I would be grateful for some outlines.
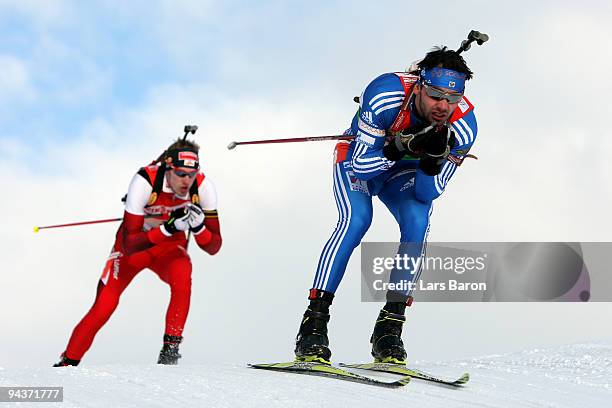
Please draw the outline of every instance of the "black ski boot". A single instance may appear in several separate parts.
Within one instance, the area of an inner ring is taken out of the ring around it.
[[[310,304],[304,314],[296,339],[296,345],[295,349],[296,361],[315,362],[330,364],[331,352],[328,346],[329,342],[327,334],[327,324],[330,320],[329,309],[334,297],[334,293],[312,289],[309,296]]]
[[[180,336],[172,336],[165,334],[163,340],[163,347],[160,352],[157,364],[172,365],[178,365],[178,360],[181,356],[178,351],[179,349],[179,345],[183,338]]]
[[[402,327],[406,319],[404,315],[406,304],[402,302],[388,302],[380,312],[371,337],[372,350],[371,354],[375,358],[375,362],[392,363],[405,365],[407,356],[402,339],[401,340]]]
[[[80,360],[74,360],[67,357],[66,357],[65,353],[62,353],[60,357],[60,361],[52,366],[55,367],[60,367],[73,366],[77,366],[80,362]]]

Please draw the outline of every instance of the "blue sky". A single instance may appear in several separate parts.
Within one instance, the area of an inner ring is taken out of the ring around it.
[[[109,117],[119,111],[141,106],[156,88],[173,85],[186,86],[194,85],[229,96],[243,94],[282,98],[310,87],[339,88],[337,73],[354,71],[359,66],[367,66],[394,54],[398,57],[409,48],[405,42],[395,43],[397,38],[406,37],[421,43],[427,34],[406,30],[401,19],[391,24],[375,21],[371,26],[364,23],[366,16],[380,12],[374,5],[345,2],[308,3],[275,1],[269,2],[126,2],[111,1],[90,3],[57,0],[47,1],[0,2],[1,41],[0,54],[9,63],[15,78],[6,78],[0,121],[2,139],[26,137],[37,142],[66,142],[84,133],[88,123],[97,117]],[[465,30],[464,24],[450,24],[444,26],[440,40],[452,37],[456,43]],[[388,8],[404,14],[410,9],[397,3]],[[410,61],[401,55],[401,68]],[[355,79],[360,86],[368,79],[363,77]],[[352,42],[358,46],[347,47]]]

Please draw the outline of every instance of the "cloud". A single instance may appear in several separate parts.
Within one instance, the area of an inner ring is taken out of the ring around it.
[[[22,60],[12,55],[0,55],[0,64],[3,68],[3,73],[0,77],[0,104],[4,105],[21,101],[31,101],[35,99],[37,95],[31,80],[31,74],[26,63]]]
[[[51,24],[64,22],[71,14],[72,7],[70,1],[62,0],[0,0],[0,9],[5,13],[13,13],[23,18],[29,22],[39,25],[44,26]]]

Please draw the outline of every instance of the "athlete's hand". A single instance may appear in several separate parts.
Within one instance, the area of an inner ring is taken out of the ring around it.
[[[433,124],[419,130],[415,129],[409,129],[400,134],[396,135],[383,149],[383,153],[387,159],[397,161],[407,154],[417,158],[431,160],[445,160],[453,146],[455,142],[454,133],[445,125]]]
[[[430,131],[430,137],[423,142],[423,153],[420,157],[419,164],[419,168],[426,174],[430,176],[436,176],[440,173],[445,162],[456,142],[454,132],[450,130],[446,125],[440,128],[435,128]]]
[[[400,136],[401,143],[411,155],[420,158],[445,159],[449,154],[451,149],[454,144],[454,134],[447,125],[441,125],[433,124],[414,134],[404,134]]]
[[[170,217],[160,228],[164,229],[168,234],[174,234],[180,231],[186,231],[189,227],[189,223],[190,209],[183,207],[171,211]]]
[[[188,204],[189,212],[189,216],[188,221],[190,229],[193,233],[197,233],[203,228],[204,224],[204,213],[202,209],[197,205],[193,204]]]

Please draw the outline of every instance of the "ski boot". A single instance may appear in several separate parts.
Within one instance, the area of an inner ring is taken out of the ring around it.
[[[180,336],[173,336],[165,334],[163,340],[163,347],[160,352],[157,364],[172,365],[178,365],[178,360],[181,356],[178,351],[179,349],[179,345],[183,338]]]
[[[311,289],[309,298],[310,304],[304,314],[296,339],[296,345],[295,349],[296,361],[313,362],[319,362],[325,364],[330,364],[331,352],[328,346],[329,342],[327,334],[327,324],[330,320],[329,307],[331,305],[334,295],[333,293],[314,289]]]
[[[61,354],[59,362],[53,365],[53,367],[60,367],[73,366],[77,366],[80,362],[80,360],[74,360],[67,357],[66,358],[65,352]]]
[[[371,337],[372,351],[371,353],[376,362],[389,363],[405,365],[407,356],[402,339],[401,340],[402,327],[406,319],[404,315],[406,304],[398,302],[388,302],[380,312]]]

